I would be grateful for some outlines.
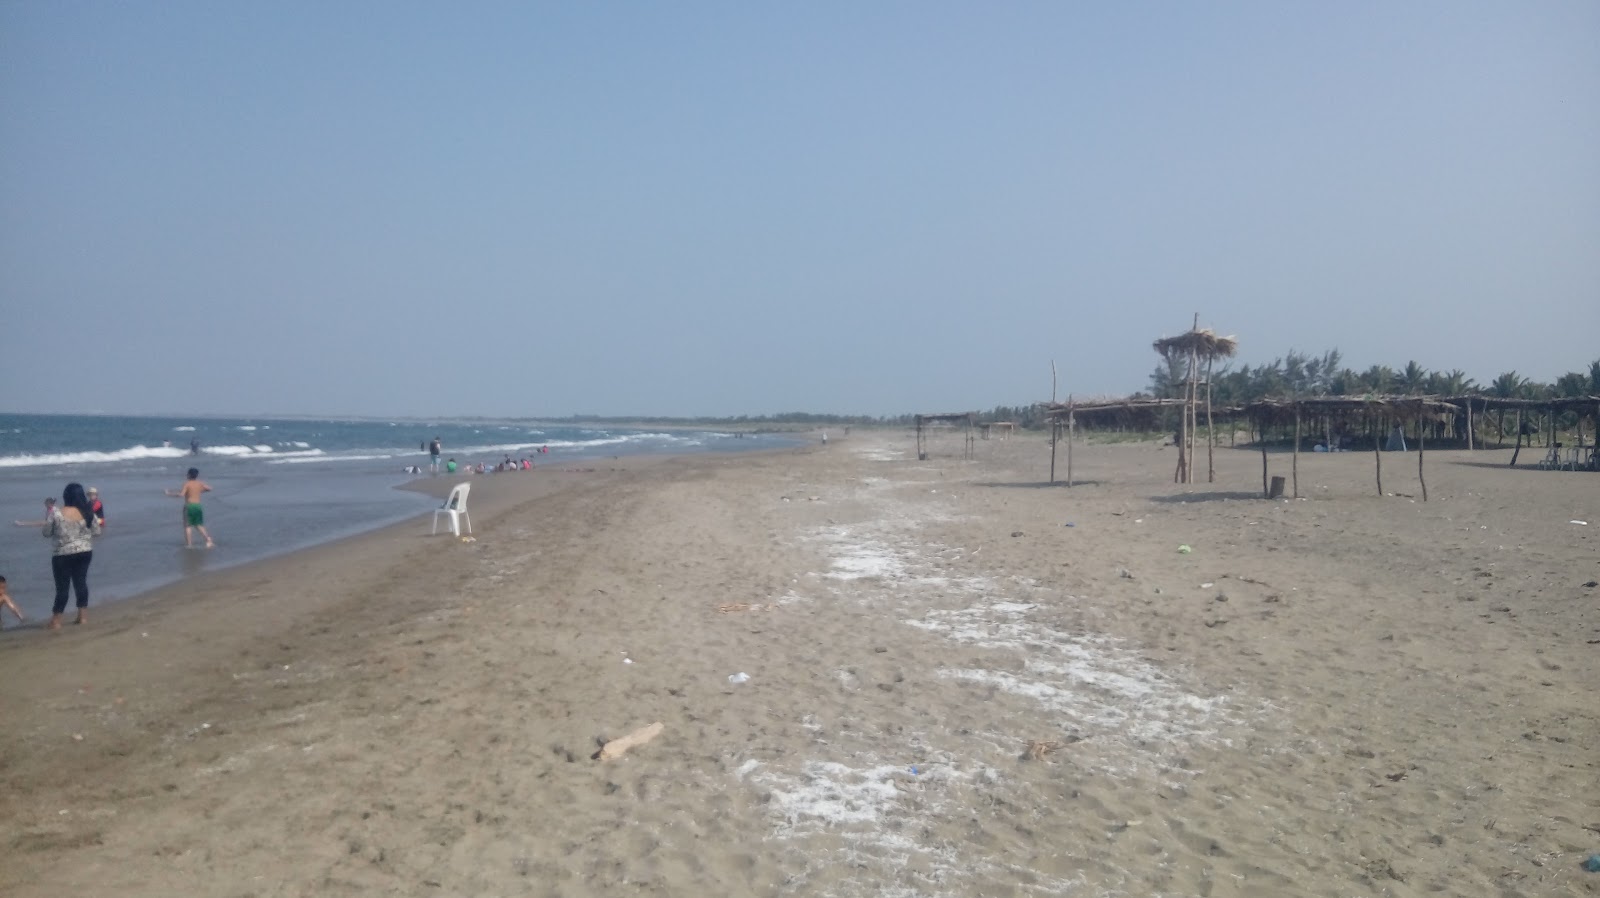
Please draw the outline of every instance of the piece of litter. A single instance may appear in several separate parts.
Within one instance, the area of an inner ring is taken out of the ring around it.
[[[1582,520],[1572,520],[1568,523],[1579,525],[1587,526],[1589,522]]]
[[[72,734],[72,740],[80,742],[84,740],[84,736],[81,734]]]
[[[1068,527],[1070,528],[1075,527],[1075,523],[1069,522],[1063,524],[1063,526]]]
[[[1180,545],[1177,549],[1178,553],[1183,554],[1189,554],[1192,552],[1192,548],[1187,545]]]
[[[629,658],[624,658],[623,661],[624,664],[634,664],[633,660]]]
[[[1204,589],[1208,589],[1214,587],[1214,583],[1211,582],[1201,583],[1200,588]]]
[[[728,677],[728,681],[732,684],[741,684],[749,681],[750,677],[747,673],[739,672]]]

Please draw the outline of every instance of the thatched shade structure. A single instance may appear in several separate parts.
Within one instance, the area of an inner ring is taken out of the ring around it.
[[[925,424],[946,423],[954,425],[964,423],[964,459],[973,459],[975,443],[974,429],[978,414],[974,412],[920,414],[914,415],[918,460],[926,460],[927,456],[924,431]]]
[[[1165,337],[1154,341],[1153,347],[1157,353],[1170,360],[1185,360],[1192,354],[1204,359],[1227,358],[1233,357],[1237,351],[1237,338],[1229,336],[1219,336],[1209,329],[1198,329],[1173,337]]]
[[[1292,468],[1294,496],[1298,497],[1297,469],[1302,418],[1309,414],[1323,418],[1365,423],[1380,418],[1396,422],[1452,421],[1458,410],[1455,405],[1433,397],[1369,396],[1365,397],[1325,397],[1285,400],[1263,400],[1245,406],[1244,412],[1257,427],[1293,423],[1295,428]],[[1420,428],[1418,434],[1418,470],[1424,502],[1428,499],[1424,471],[1425,443]],[[1380,442],[1375,440],[1374,449],[1378,493],[1382,495]],[[1266,446],[1262,441],[1263,492],[1269,496]]]
[[[1165,427],[1168,415],[1173,411],[1184,411],[1188,405],[1183,399],[1122,398],[1080,401],[1070,400],[1067,404],[1046,403],[1044,413],[1052,425],[1050,482],[1055,483],[1056,451],[1064,430],[1066,434],[1067,460],[1066,480],[1068,487],[1072,486],[1072,452],[1077,422],[1096,427],[1121,426],[1133,430],[1156,430]],[[1221,410],[1221,417],[1232,419],[1240,409],[1229,408]]]
[[[1474,395],[1446,397],[1442,400],[1465,410],[1467,418],[1468,449],[1472,448],[1473,420],[1474,409],[1480,409],[1485,412],[1493,410],[1515,410],[1517,414],[1517,444],[1509,465],[1515,466],[1522,446],[1522,422],[1524,413],[1537,410],[1547,412],[1551,417],[1572,411],[1578,415],[1578,444],[1580,448],[1584,446],[1583,422],[1585,418],[1594,419],[1596,428],[1593,444],[1600,445],[1600,396],[1548,398],[1517,398]]]
[[[1186,370],[1184,405],[1179,441],[1179,454],[1174,482],[1193,483],[1193,436],[1197,428],[1197,416],[1202,362],[1204,366],[1205,401],[1208,439],[1208,481],[1214,481],[1214,433],[1211,403],[1211,373],[1216,358],[1232,358],[1237,352],[1237,338],[1220,336],[1211,330],[1199,328],[1197,314],[1191,331],[1177,336],[1158,339],[1153,344],[1154,350],[1171,365],[1182,364]]]

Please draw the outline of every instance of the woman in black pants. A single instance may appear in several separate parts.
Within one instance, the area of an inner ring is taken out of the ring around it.
[[[75,592],[77,611],[76,624],[86,623],[88,599],[87,573],[92,557],[92,541],[101,531],[99,520],[95,515],[81,484],[75,482],[65,485],[61,506],[52,509],[43,527],[44,536],[52,541],[52,568],[56,589],[50,629],[59,629],[67,601],[69,583]]]

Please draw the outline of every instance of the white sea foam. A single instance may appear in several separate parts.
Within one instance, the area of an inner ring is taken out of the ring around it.
[[[459,457],[486,454],[520,453],[546,446],[554,450],[563,449],[584,451],[606,446],[657,443],[677,448],[701,445],[695,438],[665,433],[640,433],[585,440],[548,440],[468,446],[449,449],[446,454]]]
[[[265,463],[274,465],[287,464],[320,463],[383,460],[394,459],[396,455],[339,455],[333,456],[327,455],[318,450],[312,450],[311,452],[298,454],[294,457],[287,457],[287,455],[269,460]]]
[[[274,453],[274,447],[264,444],[247,446],[237,445],[207,446],[202,451],[206,454],[234,457],[251,455],[261,453]]]
[[[175,431],[182,432],[193,432],[196,428],[192,426],[176,426],[172,429]]]
[[[188,454],[188,450],[174,447],[151,447],[137,445],[123,449],[105,452],[95,451],[49,454],[23,454],[11,456],[0,456],[0,468],[14,468],[40,466],[52,466],[117,462],[153,458],[177,458]]]

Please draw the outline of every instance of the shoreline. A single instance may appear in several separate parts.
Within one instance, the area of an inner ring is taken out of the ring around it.
[[[175,595],[196,596],[211,590],[228,589],[236,580],[258,578],[282,565],[298,566],[322,563],[325,555],[353,550],[364,558],[372,553],[367,543],[392,542],[413,534],[419,524],[431,530],[431,507],[370,528],[347,533],[309,545],[298,546],[209,569],[174,574],[170,580],[100,603],[91,598],[90,611],[92,621],[118,620],[126,605],[176,601]],[[583,465],[588,470],[542,469],[516,473],[519,479],[486,475],[422,477],[387,488],[393,490],[420,494],[442,501],[457,482],[473,483],[475,488],[469,499],[469,510],[487,518],[561,488],[553,478],[598,472],[601,466]],[[639,455],[608,459],[604,469],[610,472],[631,471],[651,463],[681,456],[655,456]],[[43,630],[47,619],[32,616],[21,625],[11,622],[0,633],[0,651],[4,651],[9,635]],[[576,466],[586,460],[573,460]],[[213,551],[196,548],[194,552]]]
[[[381,523],[331,524],[327,519],[316,523],[327,532],[283,540],[280,533],[263,533],[283,541],[261,549],[249,536],[230,533],[219,539],[221,549],[180,551],[165,539],[166,520],[157,523],[145,510],[133,515],[112,489],[114,521],[107,535],[115,542],[97,548],[96,560],[101,571],[120,572],[121,576],[104,582],[91,570],[91,613],[146,599],[150,595],[193,579],[284,558],[325,545],[365,536],[430,516],[432,506],[405,509],[379,498]],[[51,596],[48,552],[27,537],[12,540],[16,553],[10,570],[0,571],[11,577],[11,588],[29,619],[20,623],[8,616],[0,630],[0,645],[19,634],[42,629],[48,620]],[[625,459],[688,456],[716,453],[676,451],[663,453],[641,452],[614,455],[603,452],[546,460],[529,471],[516,471],[515,475],[543,477],[551,473],[622,465]],[[484,484],[504,479],[486,475],[430,475],[425,474],[382,485],[374,495],[422,495],[441,501],[452,483],[469,481]],[[168,551],[176,553],[168,568],[158,565],[152,570],[146,559]],[[271,530],[275,523],[271,514],[246,519],[252,528]],[[230,472],[223,479],[236,478],[256,489],[260,478],[249,473]],[[77,475],[87,483],[107,484],[108,478]],[[217,526],[216,508],[208,508],[208,525]],[[231,483],[221,494],[223,504],[233,499]],[[783,447],[742,450],[736,452],[782,451]],[[139,564],[118,566],[119,561],[137,557]],[[360,476],[386,476],[383,472],[367,471]],[[315,472],[324,478],[337,472]],[[342,498],[348,500],[358,495],[352,492]],[[122,480],[139,480],[124,474]],[[224,513],[236,513],[223,506]]]
[[[1429,503],[1370,495],[1370,458],[1336,453],[1298,460],[1305,502],[1258,500],[1259,453],[1219,452],[1217,484],[1170,484],[1172,454],[1148,443],[1077,447],[1074,488],[1045,484],[1049,450],[1039,438],[985,442],[970,462],[947,440],[919,462],[909,433],[844,436],[797,450],[652,458],[472,495],[476,542],[426,538],[427,520],[183,584],[84,628],[0,647],[0,813],[16,823],[0,885],[20,898],[58,894],[614,894],[625,885],[666,894],[909,894],[1582,895],[1600,715],[1581,700],[1600,675],[1591,611],[1596,564],[1580,473],[1504,470],[1504,453],[1429,453]],[[615,761],[590,760],[598,746],[659,721],[662,734]]]

